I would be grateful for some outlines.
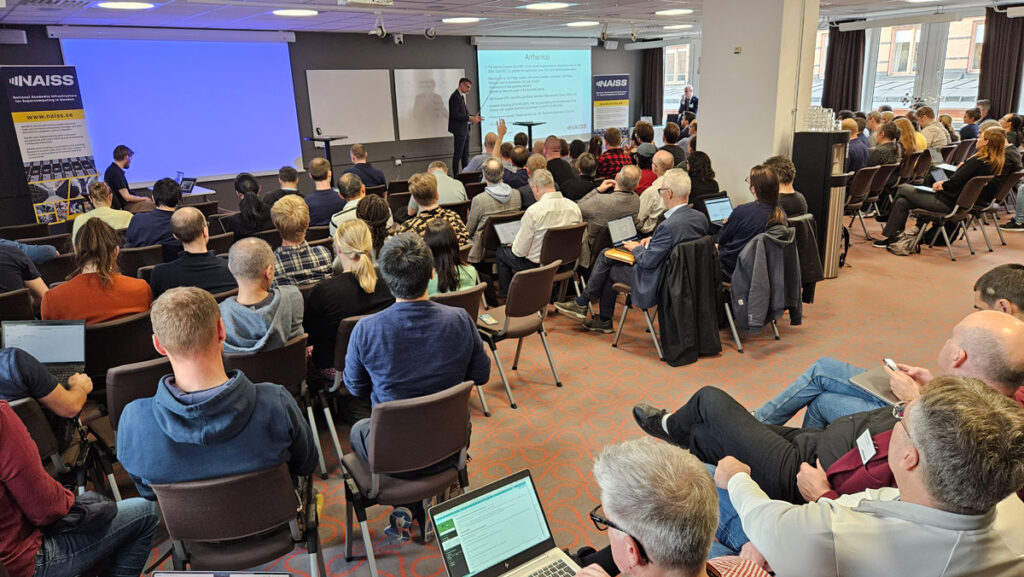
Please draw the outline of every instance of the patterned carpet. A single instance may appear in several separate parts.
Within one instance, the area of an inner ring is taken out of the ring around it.
[[[518,371],[509,374],[519,409],[510,409],[496,367],[485,390],[493,418],[484,417],[474,392],[470,482],[476,488],[525,467],[532,470],[558,546],[573,548],[588,544],[601,548],[608,538],[595,530],[586,513],[597,503],[600,495],[591,474],[591,462],[604,445],[641,434],[629,411],[639,401],[671,409],[684,402],[699,386],[722,386],[751,409],[775,394],[820,356],[832,356],[866,367],[877,365],[883,355],[912,364],[934,367],[934,356],[956,322],[972,310],[972,287],[977,277],[997,264],[1024,261],[1024,234],[1005,233],[1010,245],[987,253],[979,232],[971,232],[978,254],[972,257],[962,241],[954,246],[958,261],[949,261],[945,248],[923,249],[920,255],[902,258],[869,246],[856,227],[847,265],[837,278],[819,283],[815,303],[804,307],[804,325],[795,327],[780,321],[781,341],[774,341],[768,328],[759,336],[744,336],[744,354],[738,354],[726,331],[722,333],[724,353],[677,369],[659,362],[641,315],[631,310],[618,349],[610,347],[613,336],[584,332],[577,323],[552,311],[546,325],[563,388],[556,388],[538,337],[526,341]],[[390,508],[372,508],[369,523],[381,576],[444,576],[444,571],[436,544],[394,543],[384,533]],[[354,562],[344,561],[345,501],[335,458],[331,460],[331,480],[318,483],[327,503],[320,527],[329,575],[369,575],[357,526]],[[294,554],[264,568],[308,575],[308,557],[298,548]],[[498,346],[506,369],[510,368],[515,346],[511,341]],[[876,235],[881,227],[871,220],[868,228]],[[347,426],[338,431],[347,446]]]

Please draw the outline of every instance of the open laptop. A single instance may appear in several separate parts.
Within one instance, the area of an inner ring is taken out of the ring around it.
[[[433,507],[428,512],[434,525],[448,577],[495,577],[499,576],[518,577],[569,577],[579,571],[579,567],[560,549],[556,546],[529,471],[524,470]]]
[[[268,572],[220,571],[156,571],[152,573],[153,577],[292,577],[292,574],[287,572]]]
[[[718,197],[705,199],[704,203],[710,222],[716,225],[721,226],[726,219],[731,215],[733,208],[729,196],[722,196]]]
[[[940,148],[930,148],[928,149],[931,159],[932,165],[936,165],[940,164],[945,163],[945,159],[942,153]]]
[[[891,405],[895,405],[899,402],[899,398],[893,393],[890,383],[890,379],[883,366],[879,366],[874,368],[849,379],[851,383],[873,396]]]
[[[19,348],[30,354],[46,367],[49,372],[61,383],[66,385],[68,377],[76,373],[85,373],[85,320],[71,320],[69,321],[4,321],[0,324],[2,328],[3,346]]]
[[[503,246],[510,246],[521,228],[521,220],[498,223],[494,225],[495,232],[498,236],[500,244]]]
[[[191,177],[183,177],[180,184],[182,194],[190,194],[194,188],[197,182],[197,178]]]
[[[623,217],[612,220],[608,222],[608,226],[609,232],[613,246],[618,247],[628,241],[636,241],[640,238],[635,226],[634,221],[632,216],[627,215]]]
[[[945,170],[937,166],[930,167],[929,173],[932,178],[933,182],[942,182],[948,180],[949,177]]]

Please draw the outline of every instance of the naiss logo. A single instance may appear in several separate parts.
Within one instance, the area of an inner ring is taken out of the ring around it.
[[[54,74],[52,75],[21,75],[9,77],[9,85],[20,87],[32,87],[43,86],[47,87],[72,86],[76,83],[74,75],[68,74],[62,75]]]
[[[596,86],[603,88],[622,87],[626,87],[629,82],[625,79],[617,79],[615,80],[600,80],[596,82]]]

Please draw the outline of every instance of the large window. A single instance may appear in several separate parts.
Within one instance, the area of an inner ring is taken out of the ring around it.
[[[684,87],[693,81],[690,74],[691,46],[688,42],[684,44],[674,45],[664,47],[664,85],[663,106],[665,118],[661,119],[664,121],[668,114],[674,114],[678,112],[680,102],[684,92]]]
[[[888,71],[890,75],[913,75],[916,71],[918,47],[920,43],[920,25],[915,27],[897,28],[890,29],[890,57],[888,63]],[[883,28],[883,38],[886,35]]]
[[[956,123],[961,123],[963,111],[974,106],[977,98],[978,77],[984,33],[984,17],[974,17],[950,23],[947,39],[945,63],[942,70],[939,107],[939,114],[950,114]]]
[[[816,41],[814,57],[814,64],[812,82],[811,105],[820,105],[823,93],[823,85],[827,56],[829,34],[827,29],[824,30],[818,30],[816,34]]]
[[[891,27],[880,28],[878,36],[879,42],[871,110],[883,105],[891,106],[898,114],[909,109],[913,93],[918,52],[921,34],[921,25],[913,26]]]

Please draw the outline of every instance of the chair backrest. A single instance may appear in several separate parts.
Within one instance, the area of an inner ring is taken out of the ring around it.
[[[306,237],[307,242],[311,242],[328,238],[330,238],[329,226],[324,225],[322,226],[311,226],[307,228]]]
[[[410,192],[389,192],[387,196],[387,200],[393,216],[396,221],[401,221],[408,217],[408,205],[412,195]]]
[[[376,195],[382,198],[385,198],[387,186],[385,185],[377,185],[379,186],[366,187],[365,191],[367,195]]]
[[[884,164],[879,166],[879,170],[875,173],[875,177],[872,181],[870,188],[870,193],[869,197],[874,197],[876,198],[882,194],[889,182],[894,172],[900,168],[900,163],[892,163],[890,164]]]
[[[516,272],[509,286],[505,312],[507,318],[524,317],[539,313],[544,316],[550,301],[554,278],[561,261],[556,260],[548,264],[537,268]]]
[[[56,258],[40,265],[36,265],[39,273],[47,285],[52,285],[53,283],[65,281],[74,271],[76,267],[76,255],[72,253],[58,255]]]
[[[465,184],[480,183],[482,179],[482,172],[477,171],[475,172],[462,172],[455,175],[453,177]]]
[[[902,162],[900,172],[900,178],[903,180],[908,180],[913,177],[918,162],[921,157],[928,153],[925,151],[917,151],[905,156]]]
[[[430,297],[431,300],[441,304],[466,310],[475,324],[476,323],[481,303],[481,299],[487,286],[487,283],[479,283],[473,287],[459,291],[446,293],[439,293]]]
[[[224,213],[219,213],[208,216],[208,224],[210,235],[218,235],[226,233],[227,231],[223,225],[222,220],[232,215]]]
[[[152,326],[149,310],[118,319],[86,326],[86,374],[93,380],[95,388],[102,388],[99,383],[104,383],[107,371],[112,367],[154,359],[160,357],[152,343]]]
[[[388,183],[387,187],[387,191],[389,198],[391,194],[409,192],[409,184],[408,180],[393,180]]]
[[[1006,176],[1001,183],[1000,188],[994,196],[992,206],[1002,204],[1013,190],[1014,186],[1024,178],[1024,170],[1020,170],[1012,173]]]
[[[438,463],[467,448],[470,440],[469,422],[470,418],[469,401],[473,382],[466,381],[439,392],[424,396],[376,404],[372,412],[370,428],[369,463],[371,472],[375,474],[389,474],[418,470]]]
[[[42,408],[34,398],[26,397],[21,399],[10,402],[11,408],[23,423],[37,447],[41,459],[46,459],[59,453],[59,443]]]
[[[121,273],[127,276],[138,276],[138,269],[151,265],[160,264],[164,262],[163,253],[163,247],[160,245],[152,245],[150,246],[131,248],[121,248],[118,257],[118,267]]]
[[[125,228],[115,229],[115,234],[117,238],[119,247],[124,248],[126,241],[127,227]]]
[[[500,244],[500,240],[494,228],[496,224],[515,221],[522,218],[524,211],[517,211],[513,212],[488,215],[482,236],[482,240],[484,247],[484,252],[485,260],[493,260],[495,254]]]
[[[976,139],[969,139],[963,140],[957,145],[957,148],[952,156],[951,164],[958,164],[965,161],[976,142]]]
[[[467,264],[469,255],[472,251],[473,243],[469,241],[469,243],[459,246],[459,261],[463,264]]]
[[[320,246],[327,247],[329,251],[334,252],[333,247],[333,237],[326,237],[320,239],[311,241],[307,240],[308,246]]]
[[[255,233],[251,236],[264,240],[269,244],[271,248],[275,250],[282,245],[282,238],[276,229],[268,229],[270,230],[260,231]]]
[[[208,250],[212,250],[216,254],[227,254],[229,251],[235,240],[233,231],[209,236],[207,246]]]
[[[588,223],[583,222],[579,224],[550,228],[546,231],[542,245],[540,256],[540,264],[547,264],[559,259],[564,264],[575,265],[580,257],[582,250],[582,239]]]
[[[149,266],[140,267],[137,271],[137,278],[144,280],[148,284],[150,283],[153,270],[159,265],[147,265]]]
[[[941,147],[940,152],[945,162],[949,163],[958,147],[958,143],[956,143]]]
[[[28,224],[6,226],[0,227],[0,238],[8,240],[19,240],[23,238],[29,238],[40,237],[49,235],[49,225],[45,223],[32,223]]]
[[[358,322],[369,315],[360,315],[342,319],[339,323],[336,335],[333,366],[336,372],[344,372],[346,355],[348,346],[352,332]]]
[[[466,194],[468,199],[471,200],[476,196],[484,192],[486,187],[486,183],[477,181],[473,182],[465,183]]]
[[[160,357],[155,359],[108,368],[106,375],[106,396],[108,416],[112,427],[116,430],[122,413],[127,404],[137,399],[154,397],[157,391],[159,380],[164,376],[173,372],[168,358]]]
[[[305,333],[292,339],[281,348],[272,350],[264,350],[253,353],[224,353],[224,363],[227,370],[241,370],[253,383],[266,382],[282,385],[294,396],[299,396],[306,373],[306,347],[307,337]]]
[[[932,164],[931,155],[929,151],[925,150],[921,156],[917,159],[914,170],[913,178],[922,178],[927,175]]]
[[[0,293],[0,321],[35,320],[35,315],[33,305],[33,299],[29,288],[22,288],[17,290],[4,293]]]
[[[206,218],[218,213],[219,209],[218,201],[208,201],[204,202],[200,202],[186,205],[187,206],[195,208],[201,211]]]
[[[590,263],[587,263],[588,268],[593,268],[594,265],[597,259],[605,249],[613,247],[612,246],[610,231],[607,226],[601,227],[600,228],[596,236],[590,239],[591,241]]]
[[[227,299],[233,296],[237,296],[239,291],[238,287],[230,290],[218,293],[213,293],[212,297],[213,296],[218,303],[222,302]]]
[[[60,253],[70,253],[74,250],[71,239],[70,233],[63,233],[37,237],[23,238],[18,241],[24,244],[41,246],[46,245],[52,246]]]
[[[978,176],[973,178],[965,184],[957,200],[957,206],[961,209],[969,210],[974,207],[982,190],[995,176]]]
[[[855,210],[860,208],[870,192],[870,188],[875,176],[879,171],[879,166],[864,167],[858,171],[851,182],[848,191],[845,206],[845,210]]]
[[[445,204],[440,206],[446,209],[457,213],[464,224],[467,222],[471,201],[467,200],[461,202]]]

